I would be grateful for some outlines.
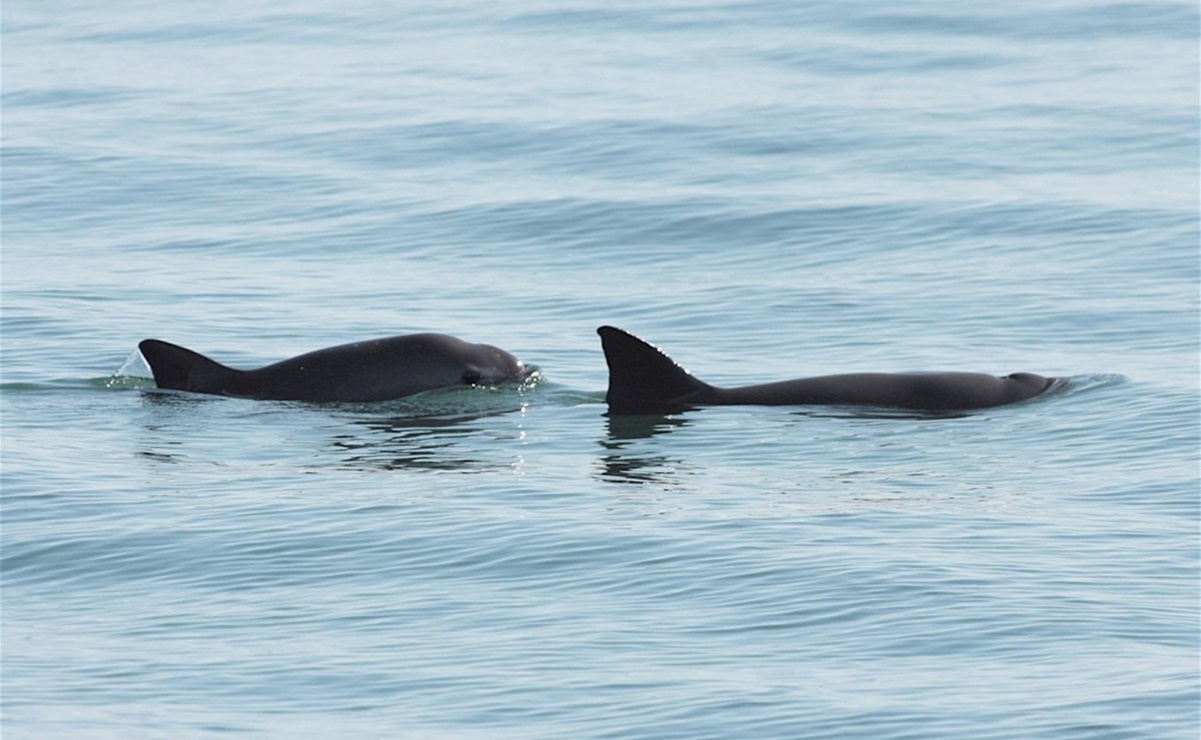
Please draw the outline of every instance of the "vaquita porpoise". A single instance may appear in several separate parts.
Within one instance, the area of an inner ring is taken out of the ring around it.
[[[254,370],[233,369],[188,349],[152,338],[138,343],[139,350],[149,365],[159,388],[264,400],[291,400],[317,402],[366,402],[396,399],[429,390],[459,386],[487,386],[525,379],[532,371],[511,354],[494,346],[469,343],[445,334],[423,333],[357,342],[318,350]]]
[[[618,328],[603,326],[598,329],[609,370],[607,401],[611,414],[668,413],[709,405],[851,405],[923,411],[961,411],[998,406],[1031,399],[1058,384],[1062,380],[1029,373],[1017,373],[1001,377],[980,373],[952,372],[904,373],[853,373],[806,378],[732,388],[715,387],[696,378],[656,347]]]

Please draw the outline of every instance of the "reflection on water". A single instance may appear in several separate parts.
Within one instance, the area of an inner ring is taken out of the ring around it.
[[[626,447],[629,441],[649,438],[691,425],[691,420],[679,415],[622,415],[606,414],[608,438],[600,443],[608,449],[620,449]]]
[[[338,409],[348,422],[331,442],[343,465],[355,468],[457,472],[481,472],[515,467],[520,460],[525,433],[522,421],[532,399],[541,397],[537,385],[540,375],[534,380],[488,388],[462,388],[438,390],[383,404],[342,405]],[[499,417],[511,417],[513,424],[491,422]]]
[[[155,389],[143,390],[142,399],[149,413],[140,425],[150,434],[148,448],[136,453],[146,459],[169,461],[186,449],[197,452],[220,440],[253,439],[253,444],[240,446],[243,451],[273,463],[292,455],[306,459],[302,466],[467,472],[504,469],[515,465],[525,433],[521,420],[528,405],[516,389],[471,389],[435,392],[389,402],[370,404],[317,404],[304,402],[260,401]],[[489,421],[512,414],[514,424]]]
[[[513,441],[520,439],[520,429],[507,439],[500,439],[494,427],[488,427],[477,422],[494,414],[476,414],[448,417],[401,417],[357,420],[348,425],[353,431],[337,435],[332,442],[344,465],[351,467],[371,467],[386,470],[415,470],[469,472],[478,472],[511,465],[504,452]]]
[[[658,453],[639,452],[640,446],[635,443],[690,425],[691,421],[683,416],[659,415],[620,415],[606,414],[607,436],[598,443],[607,451],[599,459],[599,471],[596,477],[601,481],[631,484],[653,484],[666,485],[672,483],[686,463],[681,459]]]

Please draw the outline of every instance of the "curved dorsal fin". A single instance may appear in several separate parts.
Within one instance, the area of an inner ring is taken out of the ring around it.
[[[232,369],[189,349],[160,340],[146,339],[139,343],[138,349],[150,367],[158,388],[197,392],[223,394],[231,392],[230,382],[240,371]]]
[[[609,384],[606,399],[612,413],[668,413],[685,409],[695,402],[702,402],[705,395],[714,391],[713,387],[694,377],[656,347],[620,329],[609,326],[603,326],[598,329],[609,370]]]

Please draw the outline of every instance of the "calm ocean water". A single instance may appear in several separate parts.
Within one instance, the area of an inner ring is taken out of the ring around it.
[[[219,2],[206,4],[11,0],[3,8],[2,727],[4,738],[1196,738],[1199,731],[1198,9],[1194,2],[691,2]],[[544,373],[535,388],[446,392],[372,407],[272,403],[155,392],[133,353],[139,339],[157,336],[246,368],[343,341],[434,330],[505,347]],[[946,418],[814,409],[728,407],[664,417],[608,419],[603,402],[607,373],[594,328],[608,322],[645,336],[710,383],[739,384],[839,371],[949,369],[1070,376],[1068,390],[1027,404]]]

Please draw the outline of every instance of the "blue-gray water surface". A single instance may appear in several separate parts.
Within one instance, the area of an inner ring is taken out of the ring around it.
[[[3,6],[2,730],[4,738],[1196,738],[1199,729],[1198,7],[1186,1],[960,3],[599,0],[424,3],[342,0],[170,3],[11,0]],[[140,338],[159,337],[245,368],[351,340],[434,330],[504,347],[542,370],[536,385],[437,392],[385,404],[333,405],[253,401],[155,390],[134,350]],[[728,386],[836,372],[944,369],[1067,376],[1067,389],[1020,405],[941,417],[837,408],[720,407],[651,417],[607,417],[598,325],[617,324],[655,343],[704,380]]]

